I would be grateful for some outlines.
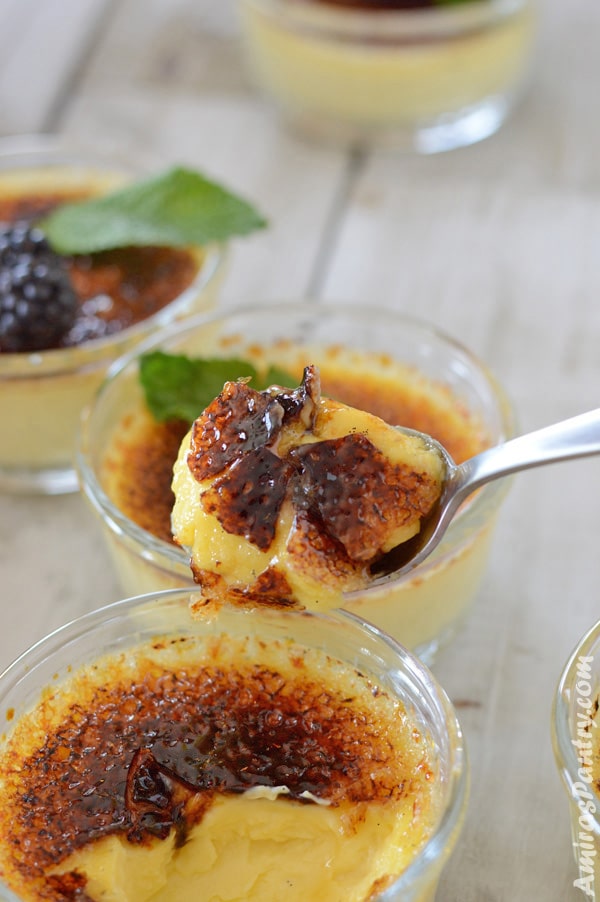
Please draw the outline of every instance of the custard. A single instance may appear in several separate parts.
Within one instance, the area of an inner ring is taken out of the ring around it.
[[[221,253],[216,247],[183,249],[139,247],[68,258],[67,266],[79,305],[74,325],[56,345],[44,351],[0,353],[0,419],[5,425],[0,450],[0,487],[20,491],[40,491],[50,493],[76,490],[77,483],[72,464],[81,411],[97,390],[113,360],[162,324],[212,304]],[[0,174],[0,222],[31,222],[61,203],[108,193],[124,185],[126,174],[86,165],[66,165],[3,170]]]
[[[318,352],[318,359],[323,394],[338,402],[373,415],[391,425],[400,425],[430,435],[446,448],[457,463],[477,454],[487,446],[486,435],[480,424],[441,387],[428,382],[415,372],[380,356],[346,352],[333,345]],[[102,463],[101,476],[104,489],[120,511],[133,522],[162,540],[172,542],[171,514],[175,500],[171,487],[174,465],[182,442],[190,426],[182,420],[170,420],[161,423],[154,420],[145,406],[140,405],[129,410],[113,428]],[[282,348],[277,362],[298,379],[302,376],[304,352],[294,349],[291,344]],[[252,361],[260,368],[276,349],[253,347]]]
[[[342,5],[304,0],[241,0],[240,11],[249,60],[259,87],[272,99],[287,121],[302,131],[320,137],[348,141],[364,140],[435,150],[468,143],[486,135],[483,113],[489,116],[487,135],[498,126],[522,86],[533,40],[534,16],[530,2],[501,3],[484,0],[419,9],[372,8],[362,8],[362,4]],[[419,133],[440,128],[439,146],[419,145]],[[475,117],[481,109],[481,122]]]
[[[170,516],[175,501],[170,485],[178,448],[190,426],[182,421],[156,422],[146,408],[134,372],[119,380],[104,397],[112,409],[107,419],[102,415],[103,431],[86,439],[102,492],[108,499],[91,496],[95,507],[102,506],[114,520],[114,525],[105,523],[105,534],[124,591],[129,595],[193,583],[188,556],[172,544]],[[435,437],[459,463],[489,446],[490,436],[481,421],[444,385],[426,377],[422,372],[385,355],[343,348],[336,344],[308,345],[291,340],[252,345],[242,339],[215,344],[213,336],[203,334],[202,343],[194,350],[222,357],[236,356],[249,361],[262,373],[269,364],[284,369],[299,380],[307,360],[318,362],[324,396],[380,417],[388,423],[404,425]],[[464,516],[459,515],[451,527],[459,539],[450,539],[450,553],[442,548],[430,564],[394,585],[347,598],[344,607],[378,626],[411,649],[420,649],[454,629],[460,616],[469,608],[483,575],[494,523],[490,512],[473,520],[470,501]]]
[[[402,702],[341,661],[291,640],[216,633],[210,636],[169,636],[106,656],[46,688],[36,706],[20,718],[0,751],[0,877],[24,901],[78,899],[101,902],[182,902],[207,898],[215,902],[271,902],[275,899],[361,902],[384,890],[416,856],[438,823],[441,788],[432,744]]]
[[[420,437],[406,434],[370,414],[322,397],[318,369],[308,366],[299,389],[276,387],[259,393],[244,382],[229,383],[197,419],[183,443],[174,469],[173,490],[176,497],[171,520],[176,541],[191,550],[191,569],[206,598],[323,609],[342,605],[342,592],[361,590],[371,583],[371,568],[388,552],[415,536],[440,497],[445,466],[438,452]]]

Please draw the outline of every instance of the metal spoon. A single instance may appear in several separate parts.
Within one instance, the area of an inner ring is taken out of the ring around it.
[[[522,470],[564,460],[588,456],[600,453],[600,408],[588,412],[513,439],[505,443],[492,447],[457,466],[444,447],[432,438],[416,431],[402,428],[408,434],[419,436],[442,457],[446,470],[442,491],[439,501],[416,536],[385,554],[373,569],[374,585],[392,581],[413,569],[432,553],[441,540],[457,510],[469,495],[486,483]]]

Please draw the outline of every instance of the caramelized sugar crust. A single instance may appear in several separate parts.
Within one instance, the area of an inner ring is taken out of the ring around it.
[[[136,656],[132,675],[130,656],[122,669],[117,658],[110,680],[105,669],[80,677],[66,694],[50,694],[29,719],[24,721],[0,758],[4,796],[0,824],[10,867],[22,879],[38,881],[43,888],[40,898],[83,898],[80,885],[73,896],[66,894],[64,879],[77,882],[77,875],[46,880],[47,872],[87,843],[110,834],[121,833],[133,844],[164,837],[174,828],[179,845],[185,842],[188,829],[200,820],[217,793],[241,793],[254,787],[287,787],[290,796],[282,804],[310,804],[316,797],[333,805],[394,802],[413,792],[419,799],[432,775],[427,759],[427,749],[402,709],[361,678],[360,692],[352,683],[325,679],[306,662],[301,649],[291,648],[288,667],[243,663],[240,667],[224,666],[216,654],[197,654],[185,667],[167,667],[152,657]],[[155,643],[154,650],[173,647],[185,638]]]
[[[194,423],[187,463],[194,478],[200,482],[216,474],[220,475],[200,495],[205,512],[215,515],[226,532],[244,537],[262,550],[267,550],[274,540],[279,515],[286,497],[290,497],[295,510],[307,513],[317,531],[341,546],[335,556],[358,562],[370,562],[380,553],[386,538],[393,529],[426,515],[439,498],[440,486],[436,479],[421,470],[415,471],[411,465],[391,463],[362,432],[300,445],[294,442],[294,430],[312,432],[320,398],[320,383],[317,368],[310,366],[305,369],[303,383],[297,390],[281,392],[274,388],[259,393],[243,382],[227,383],[223,391]]]

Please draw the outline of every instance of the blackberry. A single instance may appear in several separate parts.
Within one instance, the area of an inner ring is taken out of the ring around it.
[[[78,308],[78,300],[70,279],[64,260],[51,249],[42,231],[26,223],[19,223],[8,226],[0,224],[0,351],[9,352],[34,351],[56,347],[74,324]]]

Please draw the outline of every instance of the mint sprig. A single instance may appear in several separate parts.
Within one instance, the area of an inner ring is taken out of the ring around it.
[[[182,419],[191,424],[222,390],[225,381],[234,381],[240,378],[250,378],[252,387],[260,391],[274,384],[293,388],[297,381],[293,376],[275,367],[270,367],[263,375],[248,361],[232,358],[190,358],[184,355],[173,355],[158,350],[141,356],[139,363],[140,380],[147,405],[154,418],[160,422],[170,419]]]
[[[61,254],[84,254],[127,246],[161,246],[184,247],[191,245],[201,246],[237,235],[243,235],[265,226],[267,222],[249,203],[197,172],[181,167],[174,167],[162,174],[132,184],[109,194],[83,201],[67,203],[58,207],[40,224],[54,250]]]

